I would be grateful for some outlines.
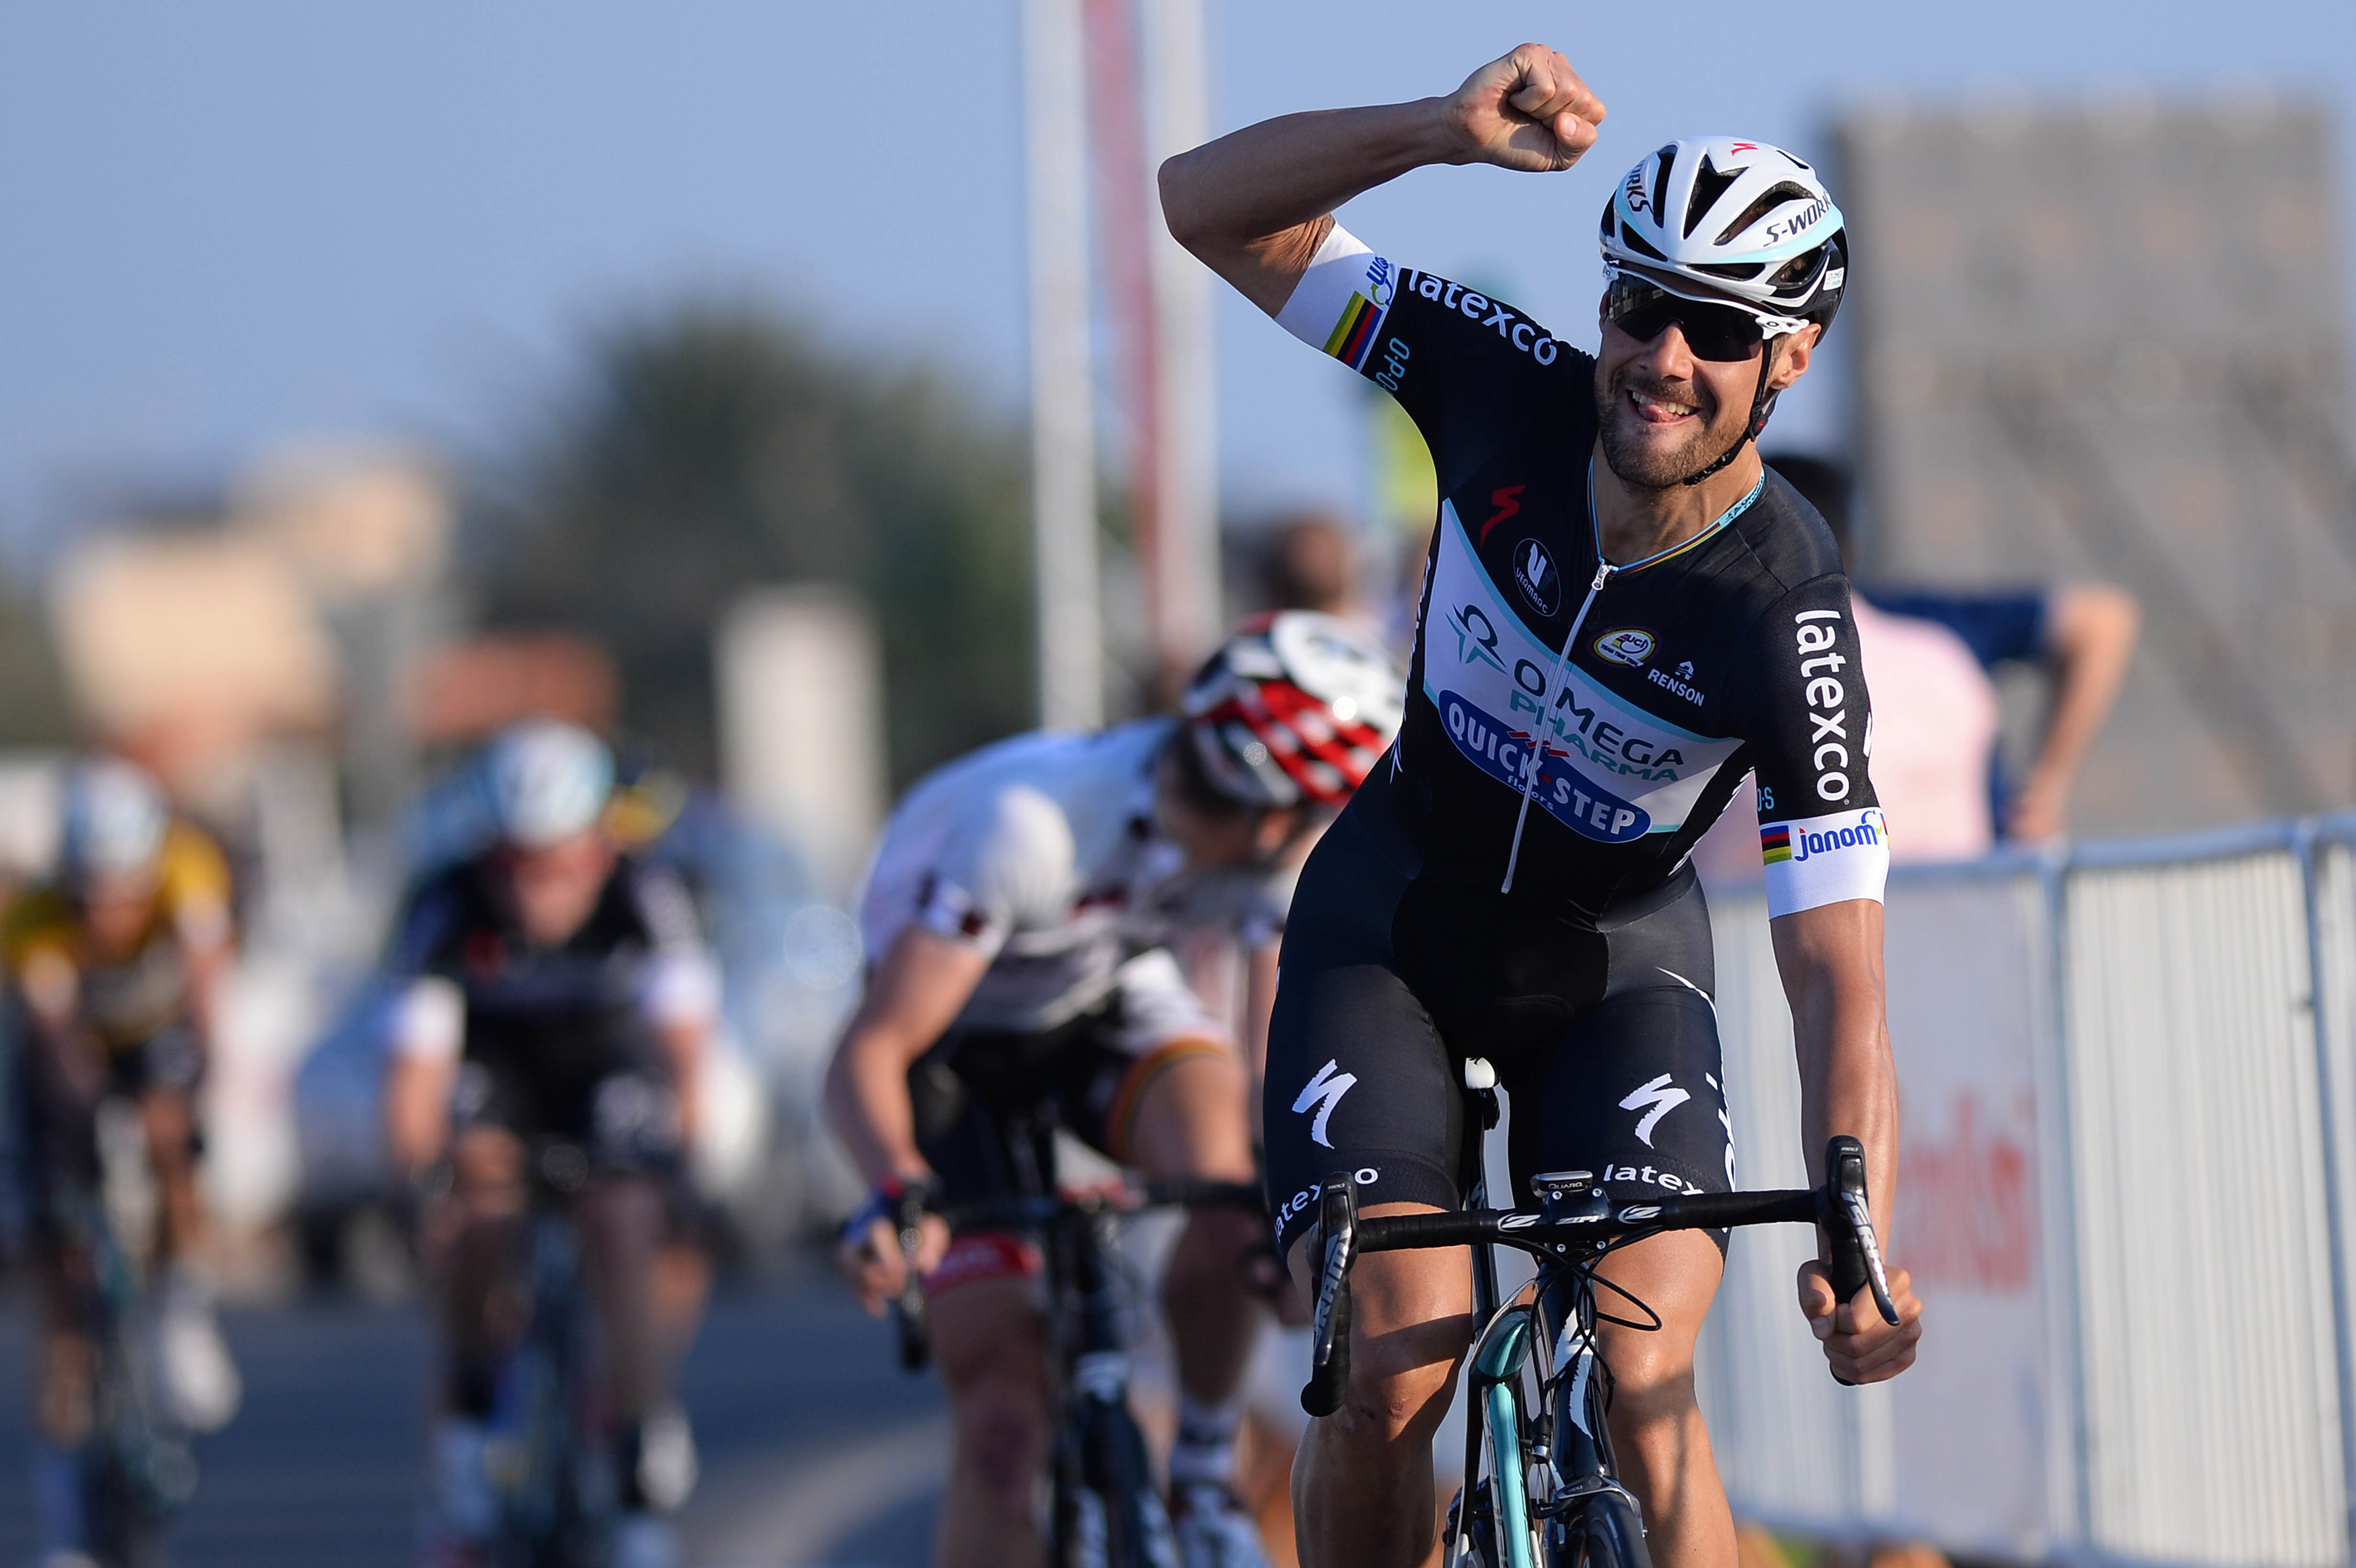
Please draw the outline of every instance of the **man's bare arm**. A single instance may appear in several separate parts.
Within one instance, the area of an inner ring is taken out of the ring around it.
[[[1269,315],[1279,313],[1330,230],[1333,210],[1356,196],[1423,165],[1483,162],[1528,172],[1567,170],[1592,144],[1606,111],[1560,54],[1542,45],[1526,44],[1476,71],[1451,95],[1392,105],[1298,113],[1252,125],[1165,161],[1159,176],[1165,217],[1173,237]]]
[[[825,1089],[830,1119],[864,1176],[872,1182],[923,1175],[927,1168],[916,1146],[906,1072],[948,1029],[990,966],[990,957],[969,946],[916,925],[903,928],[880,960],[833,1058]]]
[[[1770,924],[1773,946],[1793,1018],[1803,1096],[1803,1135],[1812,1184],[1823,1181],[1822,1157],[1827,1139],[1837,1133],[1856,1136],[1865,1147],[1869,1198],[1878,1233],[1889,1236],[1898,1171],[1899,1115],[1894,1067],[1889,1045],[1882,963],[1883,905],[1860,898],[1776,917]],[[1800,1298],[1836,1372],[1853,1382],[1881,1381],[1912,1365],[1920,1336],[1920,1309],[1904,1270],[1892,1268],[1890,1282],[1901,1310],[1901,1326],[1890,1328],[1869,1309],[1859,1316],[1851,1304],[1838,1303],[1820,1264],[1812,1262],[1801,1272]]]
[[[2010,835],[2032,842],[2058,837],[2066,826],[2068,800],[2077,773],[2115,701],[2139,634],[2140,608],[2135,598],[2124,590],[2103,582],[2060,587],[2051,596],[2048,640],[2054,686],[2043,745],[2008,812]]]

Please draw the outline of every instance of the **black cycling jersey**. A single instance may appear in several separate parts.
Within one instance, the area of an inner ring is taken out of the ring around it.
[[[1687,855],[1753,770],[1771,915],[1882,893],[1888,837],[1867,772],[1871,721],[1847,583],[1824,522],[1772,473],[1696,539],[1642,562],[1605,563],[1597,540],[1590,475],[1598,428],[1593,358],[1558,342],[1508,304],[1372,254],[1337,227],[1279,317],[1287,327],[1391,391],[1416,421],[1432,452],[1441,498],[1418,624],[1406,722],[1388,773],[1369,780],[1309,859],[1287,930],[1263,1083],[1268,1178],[1282,1246],[1299,1240],[1327,1179],[1350,1179],[1365,1202],[1458,1203],[1466,1142],[1458,1088],[1467,1056],[1489,1060],[1513,1101],[1515,1196],[1537,1169],[1586,1168],[1619,1200],[1730,1189],[1735,1172],[1719,1066],[1708,919]]]
[[[1557,340],[1514,308],[1452,282],[1374,256],[1337,226],[1279,318],[1286,326],[1390,391],[1418,423],[1434,459],[1441,498],[1415,639],[1407,721],[1393,762],[1397,795],[1429,880],[1495,889],[1506,880],[1535,735],[1543,752],[1513,875],[1517,892],[1575,918],[1593,919],[1622,900],[1663,886],[1752,769],[1772,913],[1881,893],[1887,834],[1867,771],[1871,723],[1847,584],[1830,532],[1805,501],[1774,474],[1697,539],[1645,560],[1606,568],[1595,532],[1590,470],[1598,428],[1592,357]]]
[[[457,1109],[462,1120],[492,1122],[516,1130],[604,1142],[645,1140],[642,1129],[604,1126],[623,1111],[643,1122],[647,1090],[632,1089],[617,1098],[605,1085],[617,1079],[663,1085],[669,1076],[649,1010],[663,959],[701,961],[701,947],[692,904],[682,885],[667,871],[624,858],[609,876],[587,921],[567,942],[549,947],[530,941],[493,890],[496,871],[486,859],[449,866],[421,885],[409,902],[389,966],[396,976],[446,978],[464,995],[464,1061]]]

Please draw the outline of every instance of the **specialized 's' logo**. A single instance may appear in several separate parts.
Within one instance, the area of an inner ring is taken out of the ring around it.
[[[1479,536],[1479,542],[1484,543],[1490,532],[1500,523],[1519,514],[1523,508],[1519,497],[1526,487],[1526,484],[1498,487],[1493,492],[1491,502],[1497,509],[1483,524]]]
[[[1596,654],[1608,661],[1632,667],[1643,666],[1655,649],[1656,639],[1652,632],[1639,628],[1621,628],[1605,632],[1591,645]]]
[[[1548,552],[1536,539],[1526,539],[1515,546],[1514,556],[1514,576],[1515,583],[1531,604],[1544,616],[1552,617],[1561,606],[1561,579]]]
[[[1644,1111],[1634,1130],[1636,1137],[1648,1147],[1653,1147],[1653,1134],[1661,1119],[1670,1111],[1690,1100],[1689,1092],[1674,1086],[1671,1074],[1664,1073],[1637,1088],[1619,1103],[1621,1109]]]
[[[1328,1136],[1328,1125],[1332,1113],[1341,1099],[1357,1082],[1356,1075],[1339,1072],[1337,1059],[1329,1061],[1306,1085],[1290,1107],[1295,1114],[1305,1114],[1314,1107],[1315,1113],[1311,1130],[1312,1138],[1316,1143],[1330,1149],[1333,1147]]]

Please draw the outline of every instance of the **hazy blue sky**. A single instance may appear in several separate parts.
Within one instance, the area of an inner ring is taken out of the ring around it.
[[[200,485],[278,440],[392,432],[488,452],[547,406],[584,325],[688,291],[759,290],[798,310],[854,352],[939,356],[1001,407],[1020,408],[1024,374],[1016,2],[606,4],[558,0],[143,4],[12,0],[0,18],[0,528],[16,536],[80,519],[126,486]],[[1498,281],[1510,298],[1580,338],[1597,288],[1591,222],[1611,180],[1644,150],[1676,134],[1737,132],[1815,151],[1830,111],[1857,97],[2153,91],[2161,102],[2221,84],[2287,87],[2321,95],[2337,112],[2344,235],[2356,203],[2356,5],[2083,3],[1552,5],[1371,0],[1339,5],[1212,0],[1213,123],[1222,129],[1287,110],[1438,92],[1526,36],[1562,47],[1612,107],[1602,144],[1579,171],[1538,179],[1487,170],[1425,170],[1359,201],[1346,219],[1372,241],[1435,270]],[[1237,504],[1357,499],[1359,413],[1349,379],[1229,298],[1218,316],[1223,484]],[[1778,433],[1823,440],[1838,430],[1839,376],[1824,375],[1785,403]]]

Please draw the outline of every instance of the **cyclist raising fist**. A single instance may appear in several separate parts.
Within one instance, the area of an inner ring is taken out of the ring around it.
[[[1370,1215],[1459,1207],[1464,1059],[1487,1058],[1512,1096],[1515,1190],[1539,1170],[1588,1168],[1618,1200],[1732,1189],[1735,1164],[1719,1066],[1709,924],[1687,852],[1754,771],[1773,944],[1794,1016],[1811,1161],[1834,1133],[1861,1139],[1881,1227],[1896,1186],[1897,1107],[1879,974],[1888,833],[1867,768],[1872,729],[1847,581],[1824,522],[1758,459],[1755,440],[1835,316],[1847,272],[1840,213],[1810,165],[1766,144],[1726,138],[1678,141],[1648,153],[1616,186],[1601,217],[1601,343],[1591,356],[1506,303],[1372,251],[1333,221],[1335,207],[1419,165],[1478,162],[1539,174],[1569,168],[1592,143],[1604,109],[1558,53],[1530,44],[1480,69],[1445,99],[1288,116],[1245,129],[1166,163],[1162,195],[1173,234],[1288,330],[1391,392],[1430,446],[1441,496],[1395,765],[1374,773],[1305,865],[1284,943],[1265,1081],[1268,1173],[1282,1247],[1304,1279],[1322,1183],[1339,1173]],[[1433,1520],[1430,1445],[1470,1333],[1468,1267],[1460,1253],[1395,1251],[1365,1257],[1356,1273],[1352,1379],[1339,1412],[1313,1426],[1294,1476],[1302,1558],[1311,1568],[1406,1568],[1428,1551]],[[1657,1333],[1605,1328],[1614,1445],[1663,1564],[1732,1563],[1734,1533],[1693,1393],[1692,1349],[1722,1272],[1722,1237],[1657,1234],[1616,1253],[1602,1274],[1660,1314]],[[1811,1263],[1801,1302],[1837,1375],[1858,1381],[1891,1377],[1912,1360],[1921,1310],[1894,1270],[1901,1327],[1839,1301]]]

